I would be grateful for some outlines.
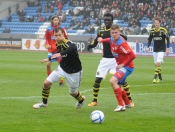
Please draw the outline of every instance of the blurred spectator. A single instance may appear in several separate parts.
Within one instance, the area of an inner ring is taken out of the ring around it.
[[[41,14],[42,10],[42,6],[38,6],[38,8],[37,12],[40,12]]]
[[[77,22],[77,18],[75,16],[73,17],[72,18],[70,22],[70,26],[69,27],[75,26]]]
[[[95,33],[95,29],[94,26],[88,25],[88,27],[85,31],[84,33],[93,34]]]
[[[50,13],[54,13],[54,6],[51,6],[50,11]]]
[[[69,9],[68,13],[70,16],[74,16],[74,12],[70,7],[70,11]]]
[[[48,13],[48,9],[46,4],[44,7],[44,13]]]
[[[134,28],[134,33],[135,35],[139,35],[141,32],[141,30],[139,26],[137,24]]]
[[[74,30],[78,30],[80,28],[81,24],[82,23],[78,22],[77,25],[75,25],[72,29]]]
[[[0,19],[0,28],[2,25],[2,21]]]
[[[63,12],[61,16],[61,22],[64,22],[62,23],[66,22],[66,14]]]
[[[94,23],[96,26],[100,26],[101,24],[101,22],[97,17],[94,22]]]
[[[143,27],[141,31],[141,35],[148,35],[149,34],[146,28],[147,27]]]
[[[63,6],[61,0],[60,2],[59,0],[58,5],[57,7],[59,11],[59,9],[62,10]]]
[[[88,42],[89,45],[93,43],[94,39],[92,35],[89,36],[91,37],[89,37],[87,42]]]
[[[11,12],[11,7],[9,5],[8,9],[8,13],[10,16]]]
[[[168,26],[166,26],[166,27],[169,37],[172,36],[173,36],[173,30]]]
[[[3,33],[10,33],[11,32],[10,27],[6,27],[8,28],[4,28]]]
[[[11,22],[12,20],[12,16],[10,14],[7,19],[8,22]]]

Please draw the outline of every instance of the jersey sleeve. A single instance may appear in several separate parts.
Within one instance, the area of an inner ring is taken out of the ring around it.
[[[48,29],[47,29],[45,33],[45,36],[44,36],[46,40],[46,44],[49,44],[49,37],[50,37]]]
[[[126,41],[122,43],[120,47],[120,48],[124,54],[127,54],[131,52],[132,50]]]
[[[96,47],[98,43],[97,39],[98,39],[99,36],[100,38],[100,28],[98,28],[97,31],[97,35],[93,42],[91,44],[94,46],[92,47]]]
[[[167,47],[168,49],[170,44],[169,35],[166,29],[164,29],[164,34],[167,41]]]

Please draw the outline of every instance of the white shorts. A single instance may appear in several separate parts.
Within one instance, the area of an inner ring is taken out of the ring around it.
[[[53,84],[54,83],[58,81],[59,81],[60,77],[61,77],[65,78],[66,82],[69,87],[69,92],[72,93],[72,94],[77,92],[78,88],[80,85],[80,84],[82,77],[82,71],[75,73],[69,74],[64,71],[59,65],[58,68],[53,71],[46,79],[47,80]]]
[[[103,58],[100,60],[100,64],[98,66],[96,74],[96,77],[105,79],[108,74],[114,74],[116,71],[117,64],[115,58]]]
[[[164,58],[165,52],[153,52],[154,63],[156,64],[157,62],[162,63]]]

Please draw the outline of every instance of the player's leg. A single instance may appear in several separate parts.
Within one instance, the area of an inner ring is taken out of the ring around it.
[[[130,91],[130,87],[128,83],[125,81],[123,85],[122,85],[124,90],[125,90],[127,96],[131,103],[132,107],[134,107],[134,103],[132,99]]]
[[[125,106],[124,102],[123,101],[122,94],[122,90],[121,85],[118,84],[118,76],[119,78],[125,75],[123,74],[125,73],[120,72],[116,72],[116,74],[115,75],[111,77],[110,81],[111,87],[112,87],[116,98],[118,102],[118,105],[114,111],[120,112],[118,111],[124,111],[126,109]]]
[[[92,102],[87,105],[90,106],[97,106],[97,101],[98,93],[100,89],[100,84],[103,78],[97,78],[96,76],[95,82],[93,86],[93,98]]]
[[[158,69],[157,64],[156,66],[158,56],[158,52],[153,52],[153,57],[155,66],[155,70],[154,74],[153,83],[156,83],[156,80],[159,72]]]
[[[43,88],[42,91],[42,102],[40,103],[34,104],[33,107],[34,108],[36,109],[47,106],[48,102],[48,98],[50,94],[50,88],[52,84],[59,80],[59,77],[58,77],[56,72],[58,71],[53,71],[46,79],[44,82]]]
[[[46,63],[47,67],[47,75],[49,76],[50,75],[52,71],[51,68],[51,63],[53,62],[49,61]]]
[[[81,82],[82,76],[82,71],[76,73],[70,74],[65,73],[68,86],[69,86],[69,91],[70,95],[74,97],[78,102],[76,104],[75,108],[78,109],[82,107],[85,100],[85,96],[82,96],[82,95],[78,90],[79,87]]]
[[[64,79],[61,75],[60,79],[59,86],[63,86],[64,84]],[[61,57],[57,59],[57,62],[60,63],[62,59]]]
[[[164,52],[158,52],[158,54],[156,66],[158,71],[158,75],[159,79],[158,78],[157,82],[163,82],[161,71],[161,64],[163,61],[164,56]]]
[[[87,105],[90,106],[95,106],[97,105],[97,101],[98,93],[100,89],[100,84],[103,78],[105,78],[108,73],[108,72],[110,69],[111,65],[111,61],[113,60],[114,62],[116,61],[112,59],[110,58],[103,58],[100,60],[100,64],[99,64],[97,69],[95,83],[94,81],[93,88],[93,101]]]

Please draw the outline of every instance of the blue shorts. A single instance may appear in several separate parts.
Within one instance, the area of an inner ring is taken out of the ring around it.
[[[49,52],[47,56],[47,58],[49,58],[53,56],[53,55],[57,53],[55,52],[51,53]],[[55,58],[50,61],[52,62],[56,62],[57,60],[57,58]]]
[[[113,75],[117,78],[118,82],[118,84],[124,85],[122,84],[124,84],[126,79],[134,70],[134,68],[124,67],[120,69],[116,71],[117,72]]]

